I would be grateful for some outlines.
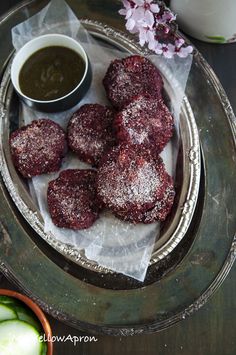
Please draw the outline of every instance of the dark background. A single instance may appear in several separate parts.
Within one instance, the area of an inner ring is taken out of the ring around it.
[[[88,355],[118,355],[123,354],[172,355],[231,355],[236,354],[236,344],[235,333],[236,321],[235,317],[236,311],[236,267],[234,266],[223,285],[203,308],[189,318],[167,330],[152,335],[138,336],[126,338],[116,338],[105,336],[97,336],[98,341],[95,343],[79,343],[76,347],[70,342],[55,344],[55,355],[66,354],[71,355],[75,354]],[[190,38],[210,64],[218,76],[230,100],[235,112],[236,110],[236,44],[216,45],[204,43]],[[54,335],[74,335],[79,336],[88,334],[82,333],[55,320],[49,316],[50,321]],[[16,0],[4,0],[0,2],[0,17],[11,7],[20,2]],[[0,288],[6,288],[15,289],[14,285],[7,281],[5,277],[0,274]]]

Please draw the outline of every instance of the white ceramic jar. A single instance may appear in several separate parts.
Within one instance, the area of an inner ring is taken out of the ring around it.
[[[170,0],[170,8],[178,15],[177,20],[182,30],[188,34],[196,38],[207,42],[224,43],[228,43],[236,41],[236,0]]]

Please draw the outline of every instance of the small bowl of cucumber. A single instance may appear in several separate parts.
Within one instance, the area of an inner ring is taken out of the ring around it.
[[[18,354],[25,355],[53,355],[53,343],[49,341],[52,337],[52,332],[48,320],[40,308],[31,299],[26,296],[14,291],[2,289],[0,289],[0,354],[9,355],[14,355]]]

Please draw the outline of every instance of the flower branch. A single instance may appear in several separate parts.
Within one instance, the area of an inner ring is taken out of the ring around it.
[[[148,48],[157,54],[161,54],[167,58],[172,58],[175,54],[183,58],[189,55],[193,50],[192,46],[187,46],[184,40],[177,35],[176,15],[172,13],[170,9],[166,7],[162,1],[144,0],[122,0],[123,8],[118,12],[126,18],[126,29],[134,34],[138,34],[139,38],[139,42],[142,47],[147,43]]]

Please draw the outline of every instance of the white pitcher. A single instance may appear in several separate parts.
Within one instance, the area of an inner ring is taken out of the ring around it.
[[[236,0],[170,0],[170,8],[178,15],[177,20],[182,30],[196,38],[207,42],[224,43],[228,43],[236,41]]]

